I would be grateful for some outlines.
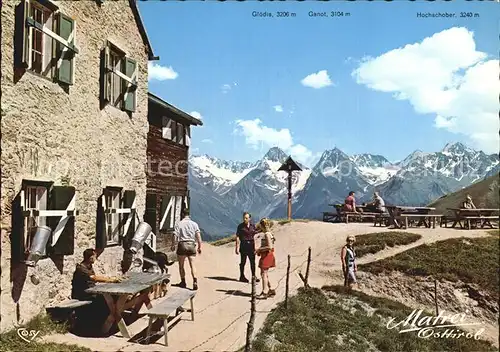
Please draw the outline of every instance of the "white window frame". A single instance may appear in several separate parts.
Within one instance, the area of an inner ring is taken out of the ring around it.
[[[169,117],[163,116],[162,119],[162,138],[173,142],[177,144],[189,147],[191,143],[190,136],[190,124],[184,124],[180,123]],[[182,129],[182,135],[180,141],[178,133],[179,127],[178,125],[180,125]],[[175,125],[175,129],[173,128]]]
[[[120,75],[116,74],[118,71],[120,74],[124,67],[125,63],[125,54],[119,49],[115,46],[110,44],[108,45],[109,49],[109,60],[108,64],[110,69],[111,74],[108,75],[108,81],[110,92],[110,104],[115,107],[121,109],[124,101],[123,87],[122,80]],[[115,95],[115,86],[118,86],[118,96]],[[114,61],[116,58],[117,62]],[[117,68],[116,66],[120,66]]]
[[[123,226],[119,226],[124,216],[120,213],[105,213],[106,221],[106,244],[110,245],[119,244],[119,237],[123,236]],[[120,208],[121,202],[121,196],[122,192],[120,190],[116,190],[108,189],[104,196],[105,209],[109,209],[111,208],[116,209]]]
[[[45,186],[35,186],[29,185],[24,188],[24,198],[23,202],[24,210],[28,211],[33,210],[47,210],[48,206],[48,188]],[[28,251],[31,246],[31,242],[36,232],[37,226],[47,226],[47,218],[43,216],[30,216],[32,215],[24,217],[24,232],[26,243],[26,248]]]
[[[126,71],[126,58],[132,59],[126,52],[110,41],[108,40],[105,47],[106,63],[107,61],[105,84],[108,85],[109,93],[109,101],[110,105],[121,110],[124,110],[124,106],[129,87],[135,87],[137,90],[138,74],[138,65],[136,65],[136,69],[131,79],[122,71]],[[119,67],[114,67],[117,65],[112,65],[112,58],[119,58]],[[119,95],[117,98],[114,93],[114,88],[115,84],[119,85]],[[135,105],[137,105],[137,92],[135,92],[136,96],[135,101]]]
[[[28,52],[27,54],[28,70],[49,78],[53,78],[55,72],[54,67],[52,64],[51,65],[55,46],[54,45],[54,40],[49,36],[45,30],[40,30],[31,26],[27,27],[28,33]],[[57,22],[54,15],[55,15],[56,11],[50,9],[35,0],[28,1],[28,17],[32,18],[36,21],[34,11],[41,11],[43,17],[42,22],[43,28],[55,34],[54,28],[57,26]],[[41,36],[41,52],[42,60],[40,72],[35,71],[33,64],[34,51],[33,44],[35,33]],[[51,22],[49,26],[46,25],[47,22]],[[47,70],[48,66],[51,68]]]

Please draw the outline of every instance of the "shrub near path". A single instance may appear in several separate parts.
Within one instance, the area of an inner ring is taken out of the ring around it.
[[[366,264],[358,265],[358,269],[376,274],[387,272],[398,271],[411,276],[432,276],[437,279],[445,279],[451,281],[459,281],[478,285],[490,294],[498,298],[499,276],[499,237],[489,236],[481,238],[454,238],[429,244],[425,244],[401,253],[389,258]]]
[[[404,232],[382,232],[378,233],[365,234],[356,236],[355,248],[357,257],[361,257],[367,254],[374,254],[388,247],[394,247],[400,245],[408,245],[422,238],[422,235]]]
[[[396,322],[403,320],[412,312],[411,308],[397,302],[382,298],[374,297],[358,292],[348,295],[344,294],[342,286],[325,286],[322,291],[316,288],[307,290],[301,288],[298,294],[290,299],[288,311],[284,309],[284,305],[280,303],[268,316],[261,331],[257,334],[253,347],[254,352],[268,351],[285,352],[319,351],[324,352],[350,351],[355,352],[378,351],[396,352],[407,351],[431,352],[438,351],[496,351],[497,349],[487,342],[463,337],[459,339],[447,338],[419,338],[415,332],[400,334],[397,329],[387,329],[387,323],[390,318],[396,318]]]

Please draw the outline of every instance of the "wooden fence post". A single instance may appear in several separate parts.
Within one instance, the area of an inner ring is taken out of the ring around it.
[[[438,304],[437,293],[437,279],[434,279],[434,298],[435,302],[436,316],[440,315],[439,314]]]
[[[256,308],[256,277],[252,275],[252,279],[251,302],[251,306],[250,319],[248,323],[247,324],[247,331],[245,348],[245,352],[251,352],[252,348],[252,337],[254,329],[255,314]]]
[[[311,259],[311,247],[309,247],[308,250],[308,255],[306,271],[305,278],[305,287],[307,288],[309,287],[308,280],[310,267]]]
[[[285,309],[289,308],[288,307],[289,286],[290,267],[291,265],[291,257],[292,256],[288,255],[288,261],[286,278],[286,282],[285,299]]]

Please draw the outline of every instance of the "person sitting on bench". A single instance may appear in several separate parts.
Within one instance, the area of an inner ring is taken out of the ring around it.
[[[114,278],[95,275],[93,264],[96,259],[96,253],[94,249],[90,248],[83,251],[83,261],[77,264],[73,276],[71,297],[74,299],[92,301],[92,304],[83,307],[79,316],[77,329],[85,328],[85,332],[98,333],[98,331],[91,328],[99,329],[110,312],[102,295],[93,295],[84,291],[94,286],[96,282],[117,282],[122,281],[118,278]]]
[[[350,191],[348,197],[346,197],[344,204],[344,211],[358,213],[358,211],[356,210],[355,193],[354,191]]]
[[[476,209],[476,207],[473,202],[471,197],[468,193],[466,196],[466,200],[462,203],[462,209]]]
[[[386,212],[385,203],[383,199],[379,194],[378,192],[374,192],[373,196],[373,200],[372,202],[367,204],[366,208],[368,212],[379,213],[384,213]]]

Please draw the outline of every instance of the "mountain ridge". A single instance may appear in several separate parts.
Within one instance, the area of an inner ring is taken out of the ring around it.
[[[331,208],[327,205],[333,202],[342,202],[349,191],[355,191],[360,202],[368,200],[376,189],[387,201],[395,204],[424,205],[435,199],[500,172],[498,155],[476,151],[461,142],[446,144],[441,150],[434,152],[423,152],[417,149],[399,162],[391,162],[382,155],[366,153],[348,155],[337,147],[324,151],[316,163],[310,168],[300,164],[302,171],[293,172],[292,177],[293,205],[293,216],[300,218],[320,218],[321,213]],[[192,212],[206,232],[212,236],[223,236],[229,234],[240,219],[243,211],[250,211],[254,218],[266,216],[274,218],[286,217],[287,173],[277,170],[289,155],[280,148],[274,147],[268,150],[261,159],[254,161],[227,161],[205,155],[190,155],[189,160],[189,182],[191,193]]]

